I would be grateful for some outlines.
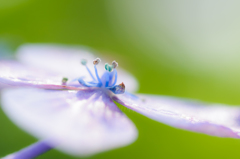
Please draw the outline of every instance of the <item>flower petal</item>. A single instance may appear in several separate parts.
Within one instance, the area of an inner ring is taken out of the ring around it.
[[[23,45],[18,49],[17,54],[17,58],[22,62],[31,66],[35,66],[35,67],[54,72],[61,74],[65,77],[75,78],[84,76],[89,77],[88,73],[85,67],[80,63],[81,59],[85,59],[92,64],[92,62],[96,57],[88,51],[80,48],[81,47],[66,47],[59,45],[36,44],[26,44],[28,45]],[[94,70],[90,68],[92,71]]]
[[[192,131],[203,133],[214,136],[225,137],[240,138],[240,107],[232,107],[224,105],[218,104],[214,104],[210,105],[193,101],[168,97],[153,95],[138,95],[138,97],[128,93],[120,95],[113,95],[112,99],[127,107],[140,113],[150,118],[178,128],[185,129]]]
[[[10,86],[0,82],[0,90],[4,88],[6,88]]]
[[[60,90],[56,91],[52,90],[30,89],[7,89],[2,92],[2,106],[7,115],[18,125],[33,135],[41,139],[49,139],[51,145],[59,144],[58,148],[63,151],[73,155],[88,155],[107,150],[127,145],[133,142],[137,136],[137,131],[134,125],[118,108],[110,98],[102,89],[93,90],[79,91]]]
[[[94,68],[92,62],[97,56],[92,54],[92,51],[86,48],[82,47],[74,47],[57,45],[37,44],[28,44],[20,47],[17,52],[17,56],[20,61],[26,64],[54,72],[55,72],[65,77],[71,78],[75,78],[84,76],[86,78],[83,80],[91,80],[91,77],[84,66],[80,64],[81,59],[87,59],[89,68],[93,74],[94,72]],[[131,75],[125,71],[121,69],[117,68],[118,72],[118,85],[123,81],[126,86],[126,90],[130,92],[136,91],[138,88],[138,84],[136,79]],[[100,77],[104,73],[105,69],[103,68],[105,63],[103,58],[101,62],[97,66]]]
[[[0,59],[0,90],[2,87],[11,86],[30,86],[48,89],[85,89],[83,88],[77,88],[75,87],[62,85],[62,80],[63,76],[56,74],[44,71],[40,69],[37,69],[32,67],[26,66],[20,63],[13,61],[1,61]]]

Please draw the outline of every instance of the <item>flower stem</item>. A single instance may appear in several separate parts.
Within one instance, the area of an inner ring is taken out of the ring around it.
[[[3,159],[31,159],[36,157],[52,149],[54,147],[49,146],[45,141],[40,141],[38,142],[33,144],[25,148],[20,150],[20,151],[10,154],[2,158]]]

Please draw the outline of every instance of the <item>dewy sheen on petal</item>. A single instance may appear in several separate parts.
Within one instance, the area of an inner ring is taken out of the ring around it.
[[[105,92],[100,89],[96,90],[76,91],[66,91],[68,90],[61,91],[34,89],[10,89],[2,91],[2,105],[5,112],[15,123],[33,135],[41,139],[50,139],[53,145],[58,145],[57,149],[59,149],[67,153],[74,155],[81,155],[79,156],[89,155],[103,151],[127,145],[133,142],[137,136],[137,131],[134,125],[119,109]]]
[[[136,96],[129,93],[119,95],[113,95],[112,98],[117,102],[152,119],[156,120],[163,123],[179,128],[197,132],[204,133],[209,135],[223,137],[240,138],[240,127],[239,123],[240,117],[240,107],[231,107],[219,104],[211,105],[189,100],[153,95],[145,95],[139,94]]]
[[[45,70],[55,72],[63,76],[61,77],[66,77],[70,79],[84,76],[86,81],[91,81],[92,77],[87,74],[89,74],[84,65],[80,65],[80,59],[84,59],[89,62],[97,57],[93,54],[92,55],[92,50],[82,47],[72,46],[74,47],[58,45],[36,44],[29,44],[27,45],[23,45],[18,49],[17,53],[17,57],[20,62],[29,66],[33,66]],[[126,90],[129,92],[133,92],[137,91],[138,87],[138,83],[136,79],[132,75],[118,67],[118,79],[117,83],[124,82],[126,86]],[[105,62],[103,58],[103,61],[98,64],[98,72],[101,76],[105,71],[104,66]],[[89,66],[90,72],[95,72],[94,67]]]

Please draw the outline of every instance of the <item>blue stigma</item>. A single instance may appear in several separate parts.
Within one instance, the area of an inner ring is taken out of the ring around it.
[[[106,64],[105,65],[105,71],[101,78],[100,78],[98,73],[97,66],[100,62],[101,61],[98,57],[97,59],[93,61],[95,73],[96,79],[93,75],[89,69],[86,65],[87,64],[86,60],[82,60],[81,62],[86,68],[92,78],[93,81],[87,82],[82,79],[84,78],[79,78],[78,81],[82,86],[89,87],[100,87],[105,88],[111,91],[116,94],[121,94],[125,92],[125,85],[122,83],[118,85],[116,85],[117,81],[117,72],[116,68],[118,65],[119,64],[115,61],[112,62],[112,65]]]

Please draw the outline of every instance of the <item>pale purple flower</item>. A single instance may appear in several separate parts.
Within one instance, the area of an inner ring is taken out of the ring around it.
[[[25,45],[18,50],[17,55],[19,62],[2,60],[0,63],[0,87],[6,88],[1,91],[2,99],[2,107],[6,114],[19,126],[42,141],[27,148],[6,157],[7,158],[20,158],[24,155],[36,156],[54,147],[68,154],[78,156],[91,155],[103,151],[127,145],[135,141],[138,135],[137,130],[133,123],[120,111],[113,101],[115,101],[125,106],[150,118],[175,127],[216,136],[238,138],[240,137],[240,108],[216,104],[211,105],[198,102],[164,96],[139,94],[135,95],[129,93],[137,90],[138,85],[136,80],[128,73],[118,68],[115,61],[106,65],[88,51],[77,47],[72,48],[68,47],[47,45]]]

